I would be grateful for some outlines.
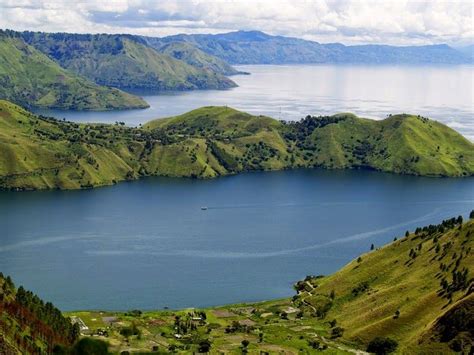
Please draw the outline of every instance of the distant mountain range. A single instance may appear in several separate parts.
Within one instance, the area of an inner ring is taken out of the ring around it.
[[[190,43],[205,52],[222,59],[232,64],[290,64],[313,63],[358,64],[461,64],[474,62],[472,57],[445,44],[439,45],[411,46],[367,45],[346,46],[339,43],[322,44],[317,42],[295,38],[269,35],[258,31],[239,31],[222,34],[201,34],[187,35],[183,34],[165,37],[159,40],[163,43],[178,42],[185,42]]]
[[[411,46],[405,47],[378,45],[347,46],[340,44],[322,44],[301,39],[279,36],[273,36],[257,31],[240,31],[222,34],[177,35],[161,38],[129,35],[48,33],[39,32],[0,30],[0,99],[7,99],[24,106],[78,110],[107,110],[149,107],[143,99],[120,90],[142,90],[157,92],[174,90],[225,89],[237,86],[228,76],[242,73],[233,68],[230,64],[290,64],[313,63],[360,64],[458,64],[473,63],[472,46],[457,50],[446,45]]]

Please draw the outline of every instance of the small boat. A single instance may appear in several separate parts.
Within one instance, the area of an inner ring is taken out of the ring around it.
[[[209,208],[207,206],[203,206],[202,208],[201,206],[201,210],[206,210]]]

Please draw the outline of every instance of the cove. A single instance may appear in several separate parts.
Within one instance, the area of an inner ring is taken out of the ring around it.
[[[369,250],[371,243],[380,246],[409,230],[461,214],[465,217],[474,206],[474,178],[444,179],[403,176],[362,170],[346,171],[331,171],[315,169],[249,173],[210,180],[198,180],[155,177],[98,189],[81,191],[0,192],[0,271],[64,310],[99,309],[117,310],[198,307],[292,296],[292,283],[310,274],[327,274],[333,272],[360,254]]]

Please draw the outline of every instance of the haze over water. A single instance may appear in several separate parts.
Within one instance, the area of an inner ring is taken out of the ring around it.
[[[385,118],[388,114],[403,113],[420,114],[443,122],[474,141],[474,66],[381,66],[317,65],[255,65],[251,66],[237,66],[237,69],[252,73],[248,76],[240,75],[231,77],[240,87],[224,91],[195,91],[143,96],[152,107],[145,110],[94,113],[90,112],[41,111],[47,114],[76,121],[89,122],[108,122],[123,121],[130,125],[137,125],[155,118],[177,115],[202,106],[213,105],[226,105],[255,114],[262,114],[287,120],[297,120],[309,114],[318,115],[334,114],[340,112],[353,112],[360,116],[378,119]]]

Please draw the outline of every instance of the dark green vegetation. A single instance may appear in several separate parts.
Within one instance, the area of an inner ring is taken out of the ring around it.
[[[83,332],[88,335],[94,334],[109,343],[111,351],[188,353],[200,351],[222,352],[232,354],[269,352],[290,354],[322,352],[343,354],[360,349],[379,354],[397,353],[412,354],[416,353],[443,354],[459,352],[467,354],[474,349],[474,298],[473,294],[474,284],[473,271],[474,219],[463,224],[462,217],[445,220],[439,224],[420,228],[388,245],[361,256],[360,261],[355,260],[331,276],[309,276],[295,285],[297,292],[294,298],[250,304],[240,304],[201,310],[195,309],[176,311],[169,310],[149,312],[135,310],[128,312],[74,312],[70,315],[82,319],[88,328]]]
[[[177,58],[166,51],[160,53],[151,47],[141,38],[129,35],[81,34],[23,32],[16,35],[22,37],[25,41],[57,62],[60,66],[85,77],[99,84],[126,89],[140,89],[153,91],[176,90],[209,89],[224,89],[236,86],[234,82],[214,70],[216,66],[223,65],[221,60],[191,49],[181,50],[183,58]],[[216,61],[213,66],[202,64],[212,60]],[[232,67],[228,66],[229,72]]]
[[[26,44],[22,39],[5,32],[0,31],[0,98],[10,100],[26,107],[44,107],[64,109],[87,110],[108,110],[130,108],[145,108],[149,105],[140,98],[126,93],[117,89],[100,86],[69,71],[62,68],[55,62],[33,47]]]
[[[474,153],[473,144],[451,129],[437,122],[422,117],[407,115],[395,115],[381,121],[365,119],[348,114],[320,117],[309,116],[298,122],[287,123],[261,116],[254,116],[225,107],[204,107],[176,117],[152,121],[141,128],[132,128],[122,125],[80,124],[36,116],[6,101],[0,101],[0,187],[8,189],[46,189],[50,188],[73,189],[113,184],[119,181],[135,179],[141,176],[158,175],[180,177],[209,178],[247,171],[288,169],[306,167],[319,167],[331,169],[367,168],[396,173],[432,176],[470,176],[474,174]]]
[[[66,349],[72,346],[78,338],[80,330],[78,325],[73,325],[69,318],[65,318],[58,309],[48,302],[46,303],[30,291],[26,291],[22,286],[16,289],[14,284],[10,277],[5,277],[0,272],[0,353],[8,355],[13,354],[50,354],[55,350]]]
[[[238,31],[222,34],[209,35],[211,34],[175,35],[159,39],[163,44],[171,42],[187,42],[207,53],[220,58],[232,64],[259,64],[314,63],[387,64],[449,64],[472,63],[472,57],[446,45],[408,46],[402,47],[383,45],[368,45],[346,46],[339,43],[322,44],[312,41],[280,36],[273,36],[257,31]]]

